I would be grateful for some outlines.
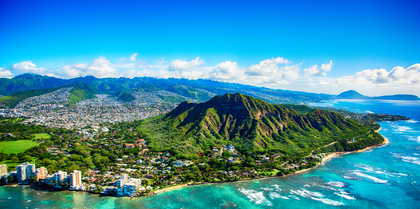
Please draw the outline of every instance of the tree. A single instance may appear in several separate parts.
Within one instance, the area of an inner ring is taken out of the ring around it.
[[[12,157],[11,159],[14,163],[18,163],[19,162],[19,158],[17,157]]]

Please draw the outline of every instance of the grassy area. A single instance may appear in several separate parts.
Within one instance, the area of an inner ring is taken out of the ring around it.
[[[34,138],[35,140],[42,139],[50,139],[51,137],[51,135],[47,133],[40,133],[36,134],[31,134],[36,138]]]
[[[19,153],[24,151],[37,145],[38,145],[38,143],[34,141],[28,140],[20,140],[16,141],[6,141],[0,142],[0,152],[3,152],[7,154],[15,153]]]

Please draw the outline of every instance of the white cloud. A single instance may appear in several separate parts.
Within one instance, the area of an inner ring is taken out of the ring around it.
[[[239,67],[237,63],[236,62],[227,61],[217,64],[210,76],[212,78],[218,80],[224,80],[222,81],[231,80],[235,80],[239,78],[244,76],[245,71]]]
[[[300,70],[299,65],[291,65],[289,61],[286,59],[278,57],[279,58],[274,58],[261,61],[259,64],[248,67],[246,72],[248,83],[252,85],[258,84],[259,85],[263,85],[267,84],[269,86],[288,85],[295,80],[299,78],[299,72]]]
[[[363,90],[372,94],[373,95],[381,95],[377,92],[383,92],[384,94],[405,93],[420,94],[420,64],[415,64],[407,68],[404,68],[399,66],[395,67],[389,72],[385,69],[376,69],[370,70],[370,69],[357,72],[354,75],[346,76],[337,79],[338,85],[343,86],[352,87],[357,90],[357,88]]]
[[[331,69],[333,65],[333,61],[331,59],[330,62],[325,64],[322,64],[321,69],[321,74],[324,76],[328,75],[325,73],[331,71]]]
[[[30,61],[24,61],[20,63],[17,63],[6,69],[14,75],[17,75],[26,73],[30,73],[42,75],[51,76],[56,77],[55,70],[48,69],[44,68],[37,68],[37,66],[33,63]]]
[[[108,60],[104,57],[98,57],[100,58],[94,60],[93,62],[89,64],[85,63],[80,63],[64,66],[62,69],[65,77],[76,77],[92,75],[98,78],[113,77],[120,77],[120,74],[117,69],[113,68],[111,65],[110,61]]]
[[[36,65],[34,64],[30,61],[22,61],[24,62],[14,64],[13,67],[14,69],[22,71],[31,71],[36,70]]]
[[[132,61],[136,61],[136,56],[137,58],[138,53],[135,53],[131,55],[129,59]]]
[[[256,64],[248,66],[240,66],[237,62],[231,61],[225,61],[213,66],[206,66],[204,61],[198,57],[190,61],[180,60],[175,60],[169,63],[165,62],[163,58],[154,64],[149,64],[137,57],[139,53],[134,53],[128,58],[124,58],[115,64],[103,57],[99,57],[90,63],[77,63],[65,66],[58,69],[48,69],[38,67],[30,61],[24,61],[13,65],[7,68],[0,68],[0,77],[11,77],[25,73],[33,73],[57,77],[70,78],[85,76],[90,75],[100,78],[109,77],[126,77],[130,78],[143,76],[161,78],[209,79],[219,81],[266,87],[277,89],[286,89],[310,92],[338,94],[345,90],[352,89],[356,90],[365,95],[378,95],[404,93],[420,95],[420,64],[416,64],[406,68],[398,66],[389,71],[385,69],[370,69],[357,72],[352,75],[345,76],[338,78],[331,78],[327,77],[327,73],[331,71],[333,64],[332,60],[328,63],[317,65],[301,70],[301,64],[294,64],[290,61],[280,57],[263,60]]]
[[[13,76],[12,72],[9,70],[4,69],[6,68],[1,68],[0,66],[0,78],[12,78]]]
[[[307,75],[314,75],[319,73],[318,65],[314,65],[310,67],[303,70],[304,74]]]
[[[271,75],[279,71],[279,64],[289,64],[289,61],[286,59],[278,57],[279,58],[274,58],[261,61],[259,64],[250,66],[248,69],[247,73],[252,76],[267,75]]]
[[[333,61],[332,60],[328,63],[324,64],[322,64],[320,69],[319,70],[318,65],[314,65],[310,67],[303,70],[304,74],[307,76],[315,75],[320,76],[318,75],[327,76],[327,72],[331,71],[331,69],[333,65]]]
[[[205,62],[198,57],[197,57],[193,60],[189,61],[179,60],[175,60],[169,64],[168,68],[170,69],[168,70],[180,71],[184,71],[191,70],[194,68],[205,64]]]

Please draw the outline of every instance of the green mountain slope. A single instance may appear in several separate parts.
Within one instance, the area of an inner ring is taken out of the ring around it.
[[[343,92],[338,95],[338,98],[343,99],[367,99],[368,97],[361,94],[354,90],[351,90]]]
[[[0,107],[6,107],[11,108],[18,104],[21,101],[27,98],[31,97],[38,96],[52,92],[65,87],[74,87],[70,92],[70,96],[68,97],[69,103],[69,105],[73,105],[79,101],[86,99],[88,99],[93,98],[96,91],[93,87],[87,84],[83,83],[78,83],[74,84],[65,86],[46,89],[31,90],[18,92],[2,97],[0,97]]]
[[[237,93],[238,94],[226,94],[222,96],[216,96],[207,102],[197,103],[184,102],[168,114],[148,119],[141,122],[136,130],[146,136],[152,149],[158,151],[171,151],[189,158],[197,153],[203,153],[218,145],[234,145],[242,154],[261,153],[282,153],[289,156],[304,156],[316,149],[336,141],[350,139],[357,136],[363,136],[369,132],[369,128],[361,125],[352,120],[344,118],[341,114],[316,109],[306,114],[302,114],[279,105],[273,105],[259,99]],[[370,138],[379,137],[375,135]]]
[[[69,85],[74,87],[70,92],[70,94],[68,98],[69,102],[69,105],[75,105],[77,102],[88,99],[91,99],[95,97],[94,95],[96,92],[96,91],[93,87],[88,84],[82,83],[76,83],[78,84]]]
[[[16,105],[21,101],[27,98],[37,96],[48,93],[52,92],[59,89],[60,88],[52,88],[48,89],[44,89],[32,90],[17,92],[10,95],[4,96],[5,97],[0,97],[0,107],[6,107],[10,108],[15,106]]]

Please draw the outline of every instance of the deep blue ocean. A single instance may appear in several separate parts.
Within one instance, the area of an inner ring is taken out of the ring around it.
[[[412,118],[408,121],[392,122],[381,122],[382,129],[380,133],[389,139],[390,144],[363,152],[344,155],[332,159],[317,168],[304,173],[282,178],[249,181],[238,183],[231,183],[195,186],[174,190],[153,196],[136,198],[132,200],[128,198],[102,197],[97,195],[80,192],[53,192],[37,191],[29,188],[4,186],[0,187],[0,208],[326,208],[420,208],[420,101],[333,100],[311,106],[326,106],[344,109],[357,112],[366,112],[383,113],[403,115]]]

